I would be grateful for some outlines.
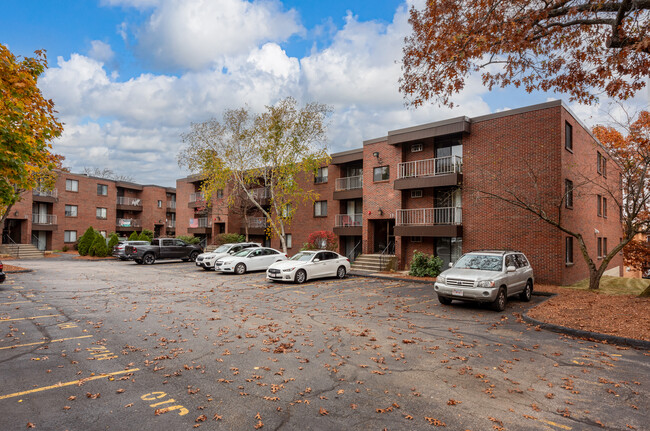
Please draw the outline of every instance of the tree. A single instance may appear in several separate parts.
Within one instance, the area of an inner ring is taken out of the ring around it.
[[[79,240],[77,248],[79,255],[83,256],[87,255],[92,244],[95,239],[96,232],[91,225],[85,232]]]
[[[233,191],[229,198],[229,205],[233,204],[234,197],[240,192],[265,216],[273,234],[279,237],[284,253],[286,253],[286,229],[290,224],[298,204],[316,201],[318,194],[306,186],[318,168],[327,164],[329,159],[324,143],[326,139],[325,120],[330,110],[327,106],[310,102],[300,109],[295,99],[289,97],[272,106],[267,106],[265,112],[255,115],[247,108],[226,111],[221,122],[215,119],[202,123],[192,125],[191,131],[183,136],[186,146],[179,155],[179,164],[202,174],[205,179],[201,188],[209,202],[214,191],[230,186]],[[262,205],[254,191],[263,187],[268,189],[269,206]]]
[[[95,167],[83,167],[83,173],[89,176],[113,180],[115,181],[134,182],[134,177],[127,175],[117,174],[112,170],[108,168],[103,168],[103,169]]]
[[[570,94],[570,100],[588,104],[595,102],[599,92],[618,100],[626,100],[646,85],[646,80],[650,74],[650,37],[649,30],[650,0],[560,0],[532,2],[528,0],[430,0],[422,10],[411,7],[409,20],[413,31],[405,40],[402,63],[403,75],[400,81],[400,91],[404,93],[410,104],[416,107],[431,99],[445,105],[454,106],[449,97],[463,89],[470,74],[480,71],[483,82],[489,89],[511,85],[525,88],[529,93],[536,90],[564,92]]]
[[[153,233],[152,231],[147,229],[143,229],[143,230],[138,237],[138,240],[151,242],[153,238]]]
[[[92,243],[88,250],[88,254],[92,256],[101,257],[105,257],[108,253],[108,249],[106,244],[106,240],[99,232],[95,231],[95,235]]]
[[[128,238],[129,241],[136,241],[140,239],[138,233],[135,231],[133,231],[131,235]]]
[[[332,251],[336,251],[338,248],[338,243],[336,235],[332,232],[328,231],[315,231],[308,236],[307,243],[304,244],[302,250],[316,250],[323,249]]]
[[[119,242],[119,238],[117,234],[116,233],[112,233],[110,236],[108,244],[108,248],[109,252],[112,252],[114,246],[116,246]]]
[[[37,85],[38,77],[48,68],[44,51],[36,51],[34,58],[20,59],[13,55],[5,45],[0,44],[0,225],[3,224],[12,206],[20,200],[22,193],[38,186],[53,188],[55,178],[53,172],[62,158],[51,153],[51,141],[62,133],[63,128],[56,118],[53,101],[45,99]]]

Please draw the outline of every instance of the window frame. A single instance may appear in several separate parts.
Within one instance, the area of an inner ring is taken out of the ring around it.
[[[217,199],[223,199],[224,195],[224,190],[222,189],[217,189],[216,195]]]
[[[602,259],[603,257],[602,253],[603,249],[603,239],[602,237],[598,237],[597,240],[597,257],[598,259]]]
[[[97,183],[97,195],[100,196],[108,196],[108,185],[106,184]],[[100,193],[100,189],[101,187],[101,191],[105,191],[105,193]]]
[[[573,126],[567,121],[565,121],[565,149],[570,152],[573,153]]]
[[[292,248],[292,234],[285,233],[285,239],[287,249]]]
[[[157,206],[158,208],[162,208],[162,200],[158,200],[157,202]]]
[[[417,144],[412,144],[410,149],[412,153],[417,152],[422,152],[423,150],[423,144],[421,143],[415,143]]]
[[[327,200],[323,200],[321,201],[315,201],[314,204],[313,216],[316,217],[327,217],[328,215],[328,209]],[[325,210],[323,215],[323,202],[324,203]],[[317,210],[316,212],[317,206],[319,209],[319,214],[317,214]]]
[[[601,175],[602,175],[602,161],[603,157],[599,150],[598,152],[597,150],[597,173]]]
[[[572,181],[568,179],[565,179],[565,207],[568,209],[573,209],[573,203],[574,199],[573,192],[574,190]]]
[[[565,265],[573,265],[574,263],[573,242],[573,238],[572,236],[569,236],[565,237]]]
[[[383,166],[374,167],[373,170],[373,182],[385,182],[390,180],[390,166],[388,165],[381,165]],[[377,171],[381,169],[381,175],[380,179],[377,179]],[[387,178],[384,178],[384,173],[386,174],[385,177]]]
[[[422,243],[422,236],[411,236],[410,238],[410,242],[413,243]]]
[[[96,207],[96,218],[100,220],[107,220],[107,208],[103,207]],[[98,210],[103,210],[103,211],[105,215],[106,216],[102,217],[99,215],[100,211]]]
[[[75,218],[78,217],[78,205],[65,204],[64,209],[64,216],[67,217]],[[74,208],[74,215],[70,214],[69,216],[68,211],[68,207],[72,208],[70,209]]]
[[[328,166],[324,166],[326,167],[322,167],[318,168],[314,177],[314,184],[324,184],[328,182]],[[325,175],[322,174],[324,173]]]
[[[65,231],[64,232],[64,243],[75,243],[77,240],[77,231],[75,230],[67,230]],[[70,240],[70,234],[73,233],[74,233],[74,240]],[[66,234],[68,237],[67,241],[66,239]]]
[[[70,179],[66,179],[66,191],[77,193],[79,192],[79,182],[78,180]],[[70,185],[74,184],[76,185],[76,189],[70,188],[68,187],[69,183]]]
[[[602,214],[603,218],[607,218],[608,217],[607,210],[607,198],[603,196],[602,199]]]
[[[602,195],[598,194],[597,197],[597,215],[598,217],[602,217],[603,212],[602,211]]]
[[[423,198],[423,190],[421,189],[413,189],[415,190],[411,190],[411,194],[410,197],[414,199]],[[419,192],[419,197],[418,195]]]

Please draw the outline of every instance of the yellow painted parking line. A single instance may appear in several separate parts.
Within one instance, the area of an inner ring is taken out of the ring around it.
[[[568,426],[559,424],[551,421],[549,421],[542,419],[536,419],[539,421],[546,424],[565,430],[571,430],[572,428]]]
[[[30,303],[34,301],[13,301],[15,302],[10,302],[0,303],[0,305],[11,305],[19,303]]]
[[[126,374],[132,372],[139,371],[139,368],[130,369],[111,373],[104,373],[91,377],[85,378],[63,383],[60,382],[54,385],[38,388],[33,389],[26,391],[14,393],[0,396],[0,400],[11,398],[52,389],[74,385],[111,376],[122,374]]]
[[[52,317],[62,316],[59,314],[56,314],[52,315],[46,315],[29,317],[19,318],[6,318],[0,319],[0,322],[10,321],[29,320],[37,319],[41,318]]]
[[[25,344],[11,345],[13,346],[0,347],[0,350],[17,348],[18,347],[22,347],[42,344],[47,343],[57,342],[61,342],[70,340],[86,338],[93,337],[93,335],[87,335],[85,336],[73,337],[58,339],[50,340],[46,340],[39,342],[29,343]]]

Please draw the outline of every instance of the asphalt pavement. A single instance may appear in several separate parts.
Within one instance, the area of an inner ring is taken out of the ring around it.
[[[266,282],[263,272],[236,276],[206,272],[191,263],[158,262],[152,267],[117,261],[87,261],[53,258],[10,263],[35,270],[29,273],[11,274],[0,288],[0,409],[0,430],[124,430],[239,429],[288,430],[401,430],[443,428],[453,430],[645,430],[650,429],[650,352],[575,339],[535,328],[519,319],[522,312],[544,299],[536,296],[530,304],[512,299],[502,314],[474,304],[440,305],[430,285],[355,277],[314,281],[299,285]]]

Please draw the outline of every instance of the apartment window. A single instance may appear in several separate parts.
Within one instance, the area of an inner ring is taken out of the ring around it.
[[[105,239],[107,236],[107,231],[103,230],[100,230],[99,232],[101,236],[103,236]]]
[[[597,152],[597,172],[602,175],[602,171],[603,157],[601,153],[599,152]]]
[[[412,144],[411,147],[411,152],[419,152],[423,151],[423,144],[421,143],[417,144]]]
[[[216,194],[218,199],[222,199],[224,194],[223,189],[218,189]]]
[[[598,239],[597,237],[597,254],[598,258],[602,258],[603,254],[602,255],[603,247],[603,238],[599,237]]]
[[[423,196],[423,192],[420,188],[420,190],[412,190],[411,193],[411,198],[422,198]]]
[[[328,181],[328,167],[321,167],[323,168],[318,168],[315,177],[314,182],[317,184],[323,183],[327,183]]]
[[[597,195],[597,216],[601,217],[603,215],[602,212],[602,197],[601,195]]]
[[[603,177],[607,178],[607,159],[604,157],[601,158],[602,164],[602,173]]]
[[[158,208],[162,208],[162,200],[158,200],[157,202],[157,206]]]
[[[65,216],[68,217],[77,217],[78,213],[78,206],[74,205],[65,205]]]
[[[607,255],[608,251],[607,238],[603,238],[603,257]]]
[[[373,181],[377,182],[381,181],[385,181],[389,180],[389,166],[382,166],[380,167],[375,167],[373,171]]]
[[[602,214],[604,218],[607,218],[607,198],[603,197],[602,200]]]
[[[327,215],[327,201],[318,201],[314,203],[314,216],[317,217],[326,217]]]
[[[291,204],[286,204],[282,209],[282,217],[285,218],[289,218],[292,214],[292,208]]]
[[[106,196],[108,193],[108,186],[104,184],[97,184],[97,194],[99,195]]]
[[[64,234],[64,242],[67,243],[72,243],[76,242],[77,238],[77,232],[75,231],[65,231]]]
[[[565,264],[570,265],[574,263],[573,258],[573,237],[566,237],[565,240]]]
[[[97,219],[107,219],[107,209],[98,207],[97,209],[96,207],[96,215]]]
[[[292,235],[290,234],[286,234],[285,239],[286,240],[286,244],[287,248],[292,248]]]
[[[572,140],[573,136],[572,127],[568,122],[565,122],[565,148],[569,151],[573,152]]]
[[[410,239],[411,242],[414,243],[421,243],[422,241],[422,236],[411,236]]]
[[[565,179],[565,204],[566,208],[573,208],[573,183],[571,180]]]
[[[66,182],[66,191],[77,192],[78,192],[78,184],[79,184],[77,180],[73,180],[67,179]]]

